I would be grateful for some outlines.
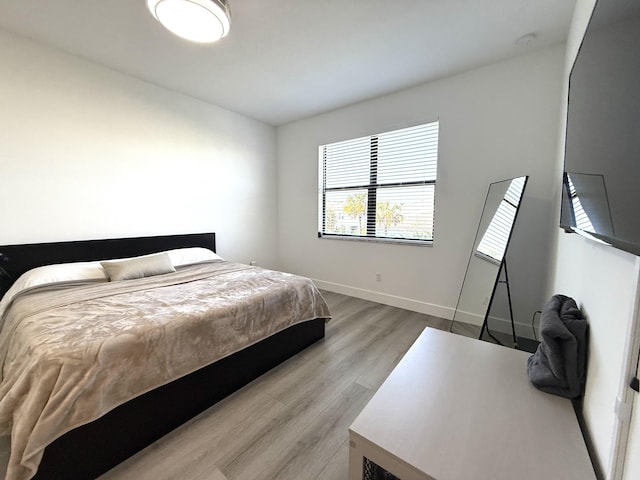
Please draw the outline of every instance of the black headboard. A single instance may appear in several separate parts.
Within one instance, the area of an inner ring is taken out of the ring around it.
[[[83,261],[93,261],[114,258],[121,258],[149,254],[171,249],[190,247],[204,247],[215,251],[215,233],[201,233],[199,234],[189,234],[92,240],[28,244],[0,246],[0,298],[18,277],[30,269],[45,265]]]

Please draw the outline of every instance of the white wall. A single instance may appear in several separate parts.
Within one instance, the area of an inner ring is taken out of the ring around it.
[[[563,47],[554,47],[290,124],[278,129],[279,211],[279,249],[282,268],[320,280],[320,285],[328,289],[449,318],[456,303],[489,183],[525,174],[531,175],[509,256],[509,269],[516,319],[526,324],[544,301],[548,249],[546,243],[552,228],[548,220],[556,205],[551,201],[564,57]],[[321,239],[317,239],[317,147],[322,144],[431,121],[440,118],[440,149],[436,197],[434,247],[422,247]],[[382,273],[382,282],[376,282],[376,272]]]
[[[626,455],[626,461],[624,467],[624,480],[632,480],[640,478],[640,455],[637,453],[640,452],[640,395],[636,394],[635,397],[633,409],[633,413],[630,430],[629,439]],[[636,376],[640,376],[640,368],[636,372]]]
[[[0,31],[0,216],[0,244],[146,235],[217,231],[218,253],[229,259],[247,262],[254,258],[262,265],[276,265],[276,137],[274,127],[126,76],[114,71]]]
[[[612,451],[616,432],[615,401],[621,384],[624,361],[624,349],[635,314],[639,266],[637,257],[591,241],[577,235],[567,234],[556,228],[553,249],[550,288],[549,293],[563,293],[576,299],[590,323],[590,333],[588,374],[583,409],[589,440],[601,472],[611,479],[615,461]],[[573,23],[568,39],[564,78],[560,133],[556,166],[556,181],[554,195],[559,206],[564,146],[564,132],[566,124],[566,104],[569,74],[596,0],[577,0]],[[558,224],[559,219],[556,213],[554,224]],[[637,442],[634,448],[637,455]],[[638,477],[628,475],[629,479]]]

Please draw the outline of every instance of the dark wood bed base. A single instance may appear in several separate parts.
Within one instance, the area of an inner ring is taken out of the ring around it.
[[[35,479],[88,479],[95,478],[160,438],[193,417],[318,340],[324,337],[326,322],[322,319],[314,319],[291,327],[260,342],[177,380],[142,395],[114,409],[95,421],[72,430],[47,447]],[[215,250],[215,233],[179,235],[0,246],[0,265],[12,278],[5,277],[0,293],[3,294],[18,277],[29,269],[48,264],[127,257],[152,253],[175,248],[200,246]]]
[[[47,447],[36,479],[92,479],[102,474],[195,416],[318,340],[324,336],[325,320],[317,319],[290,328],[182,378],[151,391],[120,406],[93,422],[75,429],[66,434]]]

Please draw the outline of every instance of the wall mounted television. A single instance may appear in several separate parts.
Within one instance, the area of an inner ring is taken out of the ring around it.
[[[598,0],[595,7],[570,75],[567,125],[560,225],[565,231],[579,233],[640,256],[640,0]]]

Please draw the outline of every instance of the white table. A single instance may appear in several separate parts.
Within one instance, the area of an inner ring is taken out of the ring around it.
[[[427,327],[352,425],[350,433],[349,480],[362,480],[363,456],[403,480],[475,480],[552,479],[589,480],[595,477],[571,402],[567,399],[539,391],[529,383],[527,375],[527,360],[530,354],[433,329]]]

